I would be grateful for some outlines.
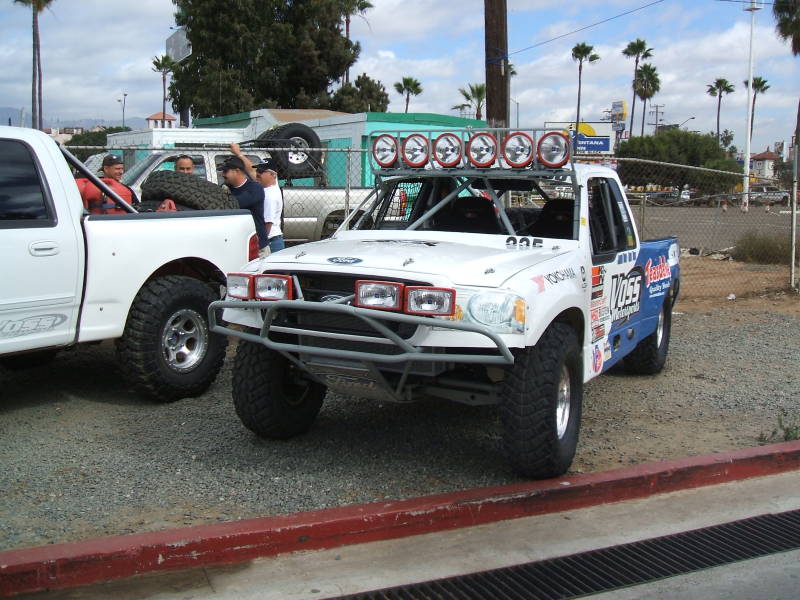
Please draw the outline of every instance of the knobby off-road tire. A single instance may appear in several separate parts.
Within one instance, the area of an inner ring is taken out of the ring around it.
[[[148,203],[155,202],[159,203],[164,199],[169,198],[186,208],[197,210],[227,210],[239,208],[236,201],[227,189],[194,175],[185,173],[164,170],[151,173],[142,185],[142,203]]]
[[[646,338],[642,339],[632,351],[624,358],[624,366],[626,371],[633,374],[655,374],[661,372],[667,360],[671,328],[672,304],[671,293],[667,292],[659,314],[656,330]]]
[[[273,439],[286,439],[305,432],[311,427],[321,409],[326,391],[326,387],[306,377],[303,372],[282,355],[258,343],[239,341],[232,371],[232,396],[236,412],[243,424],[258,436]]]
[[[269,153],[276,159],[278,167],[278,175],[282,178],[292,178],[313,176],[318,175],[321,167],[321,151],[317,150],[308,151],[307,148],[320,148],[320,139],[314,130],[307,126],[299,123],[289,123],[262,133],[257,139],[263,142],[262,146],[266,148],[275,147],[287,147],[287,139],[290,145],[298,150],[288,151],[277,151]]]
[[[227,341],[226,337],[208,331],[208,305],[217,298],[209,286],[198,280],[183,276],[165,276],[146,283],[134,299],[122,337],[117,340],[116,347],[122,371],[128,384],[141,394],[156,401],[168,402],[187,397],[195,397],[205,392],[215,379],[223,363]]]
[[[535,346],[516,353],[514,365],[508,369],[501,393],[500,415],[503,428],[503,444],[506,455],[514,470],[525,476],[540,479],[560,476],[568,470],[575,453],[579,436],[583,390],[583,374],[580,345],[576,334],[572,328],[564,324],[554,323],[545,332]]]

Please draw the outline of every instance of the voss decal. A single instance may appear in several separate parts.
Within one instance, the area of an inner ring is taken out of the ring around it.
[[[611,321],[616,322],[625,319],[640,311],[642,285],[644,277],[641,269],[637,267],[627,274],[613,275],[611,280],[610,301]]]

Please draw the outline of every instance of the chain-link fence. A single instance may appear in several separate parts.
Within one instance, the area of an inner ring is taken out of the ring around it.
[[[773,180],[751,178],[750,194],[746,196],[741,190],[742,174],[636,159],[620,158],[609,161],[617,170],[628,196],[641,239],[677,235],[682,249],[683,291],[695,297],[729,297],[788,288],[791,282],[793,216],[791,193]],[[371,193],[374,180],[366,150],[331,145],[320,150],[313,175],[283,178],[281,182],[284,195],[284,232],[288,243],[298,243],[327,237],[337,228],[349,210],[353,210]],[[129,167],[129,172],[139,171],[137,179],[129,182],[137,191],[152,171],[174,169],[176,155],[189,154],[195,162],[195,173],[216,184],[223,183],[215,168],[231,153],[225,146],[166,150],[136,149],[143,157]],[[242,148],[252,161],[260,160],[264,150]],[[142,160],[152,160],[150,167],[142,169]],[[596,157],[579,157],[579,160],[596,161]]]
[[[797,236],[790,190],[782,189],[776,180],[752,177],[749,194],[742,192],[742,174],[635,159],[617,159],[617,170],[632,206],[641,238],[646,239],[674,235],[678,236],[682,252],[682,289],[693,297],[722,298],[789,288],[793,274],[791,268],[793,258],[792,231]]]

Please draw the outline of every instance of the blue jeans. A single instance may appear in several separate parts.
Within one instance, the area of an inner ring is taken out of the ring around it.
[[[282,235],[278,235],[273,237],[269,239],[269,247],[271,252],[276,252],[285,248],[284,240]]]

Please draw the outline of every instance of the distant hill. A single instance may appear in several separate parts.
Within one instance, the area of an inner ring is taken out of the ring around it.
[[[85,129],[90,129],[96,125],[107,126],[117,126],[121,125],[121,120],[108,120],[87,118],[66,120],[58,119],[45,119],[44,127],[54,128],[73,127],[82,127]],[[23,123],[20,123],[20,108],[0,107],[0,125],[7,125],[31,127],[30,111],[26,108],[24,111]],[[134,130],[147,129],[146,119],[139,117],[126,117],[125,125]]]

